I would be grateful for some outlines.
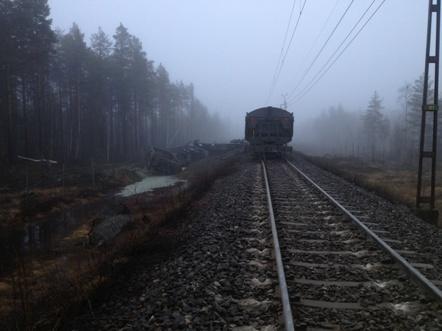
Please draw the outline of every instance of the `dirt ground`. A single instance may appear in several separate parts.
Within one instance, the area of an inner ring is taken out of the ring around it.
[[[104,164],[85,166],[77,166],[63,167],[59,165],[33,164],[26,164],[20,163],[11,168],[2,171],[0,177],[0,227],[18,225],[43,220],[74,207],[87,204],[96,201],[119,187],[130,184],[140,179],[146,174],[141,165],[133,164]]]

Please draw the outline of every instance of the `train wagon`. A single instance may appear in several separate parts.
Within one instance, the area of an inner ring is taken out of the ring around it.
[[[246,114],[245,123],[245,138],[249,145],[248,149],[256,154],[281,154],[292,149],[286,145],[292,140],[293,134],[293,129],[294,119],[293,114],[283,109],[274,107],[263,107]]]

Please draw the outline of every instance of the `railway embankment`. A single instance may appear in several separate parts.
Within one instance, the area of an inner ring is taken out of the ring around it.
[[[174,233],[181,241],[167,240],[149,251],[142,250],[128,273],[122,273],[105,294],[68,320],[67,329],[105,330],[138,329],[201,329],[274,330],[282,327],[283,311],[281,301],[280,276],[276,271],[273,251],[275,244],[268,218],[270,213],[260,162],[243,160],[233,173],[216,182],[204,197],[194,204],[184,217],[175,218],[174,224],[165,233]],[[290,170],[290,166],[280,161],[269,161],[270,190],[283,265],[285,271],[289,298],[295,326],[302,328],[363,330],[396,329],[436,329],[440,327],[440,305],[406,274],[388,253],[381,249],[350,221],[342,211],[322,196],[316,188]],[[440,241],[442,237],[432,226],[416,219],[409,211],[367,191],[298,157],[295,163],[299,167],[355,215],[374,233],[436,287],[441,287]]]
[[[277,294],[278,285],[272,254],[271,230],[268,226],[265,191],[259,163],[243,159],[231,174],[215,181],[207,194],[193,204],[186,214],[176,218],[167,224],[154,241],[156,245],[147,245],[137,256],[127,273],[122,273],[109,290],[90,306],[85,305],[81,314],[69,319],[66,329],[97,330],[144,329],[247,330],[277,330],[279,326],[280,306]]]

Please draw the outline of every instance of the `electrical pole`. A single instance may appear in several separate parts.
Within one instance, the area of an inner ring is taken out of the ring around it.
[[[433,221],[437,220],[438,212],[435,208],[435,191],[436,171],[437,149],[437,130],[438,108],[439,68],[440,34],[440,30],[441,0],[429,0],[427,36],[424,81],[422,111],[420,138],[419,163],[416,202],[416,206],[419,212],[431,217]],[[430,77],[434,79],[434,90],[429,93],[429,85]],[[422,208],[423,204],[430,208]]]
[[[283,100],[283,104],[281,106],[282,109],[286,110],[288,109],[287,98],[287,93],[283,94],[282,93]]]

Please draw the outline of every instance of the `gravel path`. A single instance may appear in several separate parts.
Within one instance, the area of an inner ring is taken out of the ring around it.
[[[275,330],[279,328],[280,307],[277,292],[277,281],[272,254],[271,232],[267,220],[267,211],[265,207],[265,195],[259,165],[253,162],[242,164],[239,170],[232,175],[217,181],[207,195],[199,201],[183,222],[187,223],[184,243],[177,248],[176,252],[163,261],[152,264],[147,257],[140,256],[138,264],[130,278],[119,282],[104,301],[93,305],[94,314],[86,313],[76,319],[67,328],[71,330],[136,330],[145,329],[172,330],[183,329],[206,330],[224,330],[228,329],[248,331],[257,330]]]

